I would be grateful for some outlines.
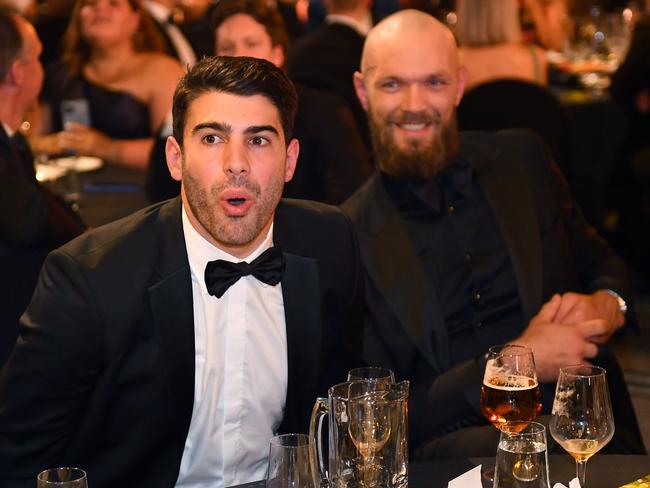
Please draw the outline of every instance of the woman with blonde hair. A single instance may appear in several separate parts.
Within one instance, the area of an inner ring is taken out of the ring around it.
[[[460,45],[459,52],[461,64],[465,66],[468,72],[467,88],[498,79],[514,78],[546,85],[547,81],[547,63],[543,50],[535,45],[523,43],[519,15],[519,0],[458,0],[457,5],[458,19],[456,33]]]
[[[173,92],[183,70],[176,60],[162,53],[162,42],[150,18],[141,9],[138,0],[77,0],[64,40],[64,51],[61,62],[49,67],[43,91],[42,132],[55,132],[45,135],[31,137],[34,153],[55,155],[63,153],[96,156],[113,163],[138,168],[146,167],[153,142],[153,135],[163,123],[171,108]],[[89,126],[78,120],[70,120],[65,111],[75,107],[72,111],[75,118],[79,116],[80,106],[89,108]]]

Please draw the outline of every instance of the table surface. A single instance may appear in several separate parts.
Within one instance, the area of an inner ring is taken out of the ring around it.
[[[92,227],[96,227],[121,218],[150,204],[144,192],[145,171],[105,164],[100,170],[82,173],[78,173],[79,182],[81,193],[78,201],[79,213],[86,224]]]
[[[626,455],[597,455],[589,461],[587,468],[587,488],[615,488],[631,482],[643,476],[650,474],[650,456]],[[418,462],[409,464],[409,488],[446,488],[450,480],[482,463],[484,469],[493,467],[495,458],[469,458],[471,459],[438,460],[426,462]],[[567,486],[569,481],[575,476],[575,463],[569,455],[549,455],[551,485],[559,482]],[[265,481],[260,481],[242,485],[238,488],[265,488]],[[483,488],[492,488],[491,482],[483,481]]]

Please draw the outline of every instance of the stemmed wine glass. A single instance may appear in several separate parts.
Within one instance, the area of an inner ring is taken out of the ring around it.
[[[391,436],[391,403],[385,398],[387,391],[377,390],[379,391],[368,391],[362,395],[350,399],[348,412],[349,418],[349,434],[361,457],[361,468],[363,475],[363,485],[372,486],[374,480],[382,470],[381,463],[377,461],[376,456],[383,448]]]
[[[529,347],[518,345],[508,344],[491,347],[488,352],[481,394],[481,410],[484,416],[496,427],[501,431],[516,432],[526,428],[526,422],[534,421],[541,410],[539,384],[537,378],[533,353]],[[492,479],[494,474],[493,470],[489,470],[484,473],[485,478]],[[525,465],[520,468],[525,470]]]
[[[586,488],[586,464],[589,458],[595,454],[612,439],[615,430],[605,370],[597,366],[577,365],[561,368],[555,395],[549,428],[552,436],[576,461],[577,476],[582,488]]]

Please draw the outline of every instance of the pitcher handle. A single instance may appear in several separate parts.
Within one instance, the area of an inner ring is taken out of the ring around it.
[[[329,487],[329,482],[323,456],[322,443],[322,429],[323,421],[329,410],[328,398],[317,398],[312,411],[309,434],[310,440],[309,448],[310,456],[310,462],[315,488],[325,488]]]

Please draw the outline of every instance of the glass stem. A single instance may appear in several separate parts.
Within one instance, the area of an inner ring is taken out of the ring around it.
[[[577,477],[581,488],[586,488],[586,466],[587,462],[585,461],[576,461],[576,467]]]

